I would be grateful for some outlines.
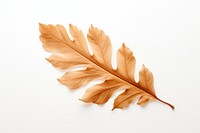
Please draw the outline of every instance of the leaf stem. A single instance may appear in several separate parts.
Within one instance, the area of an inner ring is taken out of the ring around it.
[[[172,108],[173,111],[175,108],[174,106],[169,103],[166,102],[162,100],[157,97],[156,98],[157,100],[165,104],[166,104]]]

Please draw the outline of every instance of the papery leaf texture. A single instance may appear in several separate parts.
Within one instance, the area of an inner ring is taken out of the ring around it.
[[[134,77],[135,73],[135,68],[136,60],[131,50],[123,44],[117,51],[117,69],[113,69],[111,62],[112,48],[111,42],[108,36],[101,30],[91,25],[89,29],[89,33],[87,34],[87,40],[82,31],[75,26],[71,24],[69,26],[69,34],[66,30],[62,25],[57,25],[55,26],[51,25],[39,24],[40,30],[40,40],[42,41],[43,47],[46,51],[54,53],[46,59],[55,67],[63,70],[69,69],[62,77],[57,80],[61,83],[66,86],[70,89],[77,89],[83,86],[96,79],[100,79],[104,82],[95,85],[87,89],[84,95],[80,100],[87,103],[103,104],[107,102],[113,94],[119,89],[124,89],[124,92],[118,95],[114,101],[112,110],[117,108],[122,109],[128,107],[132,102],[137,101],[137,104],[142,106],[153,100],[157,100],[169,106],[174,110],[174,106],[158,98],[155,93],[154,84],[153,74],[143,64],[143,66],[139,73],[139,80],[140,81],[136,82]],[[85,68],[81,70],[70,71],[69,68],[74,67],[79,66]],[[93,54],[89,53],[87,41],[88,40],[90,46]]]

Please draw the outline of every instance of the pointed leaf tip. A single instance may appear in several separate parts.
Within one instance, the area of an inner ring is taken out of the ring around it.
[[[44,26],[44,24],[40,23],[39,24],[39,29],[41,30]]]
[[[69,23],[69,27],[73,26],[71,25],[73,24]]]
[[[70,23],[69,26],[71,28],[76,27]]]
[[[44,58],[48,61],[49,63],[49,59],[48,58]]]
[[[90,23],[90,27],[94,28],[95,27],[91,24]]]

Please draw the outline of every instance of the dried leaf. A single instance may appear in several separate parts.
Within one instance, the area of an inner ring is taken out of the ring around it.
[[[91,81],[95,79],[104,79],[105,81],[99,84],[93,86],[86,90],[85,94],[80,100],[84,102],[90,103],[103,104],[107,102],[115,91],[121,88],[126,90],[118,96],[114,101],[114,105],[112,110],[118,108],[122,109],[129,106],[134,100],[138,99],[137,104],[142,106],[146,104],[152,100],[157,100],[169,106],[173,109],[175,107],[168,103],[161,100],[156,96],[154,86],[153,75],[143,64],[143,68],[139,71],[139,83],[134,80],[135,66],[136,61],[133,55],[132,51],[123,44],[121,48],[117,51],[117,68],[115,71],[112,67],[111,61],[112,49],[111,43],[109,38],[103,31],[96,28],[91,25],[87,37],[93,52],[93,55],[90,54],[88,50],[87,42],[82,31],[77,28],[77,27],[70,24],[69,26],[69,30],[73,38],[73,40],[70,39],[64,27],[60,25],[52,26],[54,25],[48,25],[40,24],[40,33],[41,31],[40,39],[42,42],[45,50],[53,53],[47,60],[55,67],[62,69],[67,69],[78,65],[87,68],[83,70],[71,71],[67,72],[60,78],[58,80],[61,84],[65,85],[71,89],[76,89],[80,87],[85,85]]]
[[[124,43],[121,48],[118,50],[117,55],[117,70],[119,74],[120,74],[131,82],[135,82],[134,78],[135,66],[136,61],[131,50],[129,48],[125,47]]]

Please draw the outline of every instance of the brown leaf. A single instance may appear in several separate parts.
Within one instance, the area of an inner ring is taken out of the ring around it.
[[[115,91],[120,88],[124,89],[126,90],[115,99],[113,109],[118,108],[124,108],[129,106],[134,100],[139,99],[137,103],[139,105],[143,105],[147,104],[150,100],[157,100],[163,103],[169,105],[173,109],[175,108],[170,104],[161,100],[156,96],[153,83],[153,75],[144,65],[139,74],[139,82],[134,81],[135,65],[136,62],[131,50],[124,45],[118,50],[117,55],[117,68],[115,71],[112,67],[111,61],[112,49],[111,43],[109,38],[103,31],[96,28],[91,25],[87,37],[93,52],[93,56],[89,53],[86,40],[83,33],[77,27],[70,24],[70,32],[74,40],[70,39],[64,27],[60,25],[52,26],[54,25],[48,25],[40,24],[40,33],[41,31],[40,40],[42,41],[44,49],[48,51],[53,53],[47,60],[55,67],[62,69],[67,69],[78,65],[82,67],[86,67],[86,69],[66,72],[62,77],[58,79],[60,83],[65,85],[71,89],[76,89],[87,84],[89,82],[95,79],[104,79],[105,81],[99,84],[93,86],[86,90],[86,92],[80,100],[90,103],[102,104],[106,103]]]
[[[84,64],[87,65],[88,65],[88,64],[87,60],[86,60],[79,58],[80,57],[75,55],[74,53],[74,55],[70,54],[72,55],[65,54],[55,53],[53,54],[49,57],[47,59],[53,66],[61,69],[67,69],[74,66],[80,65],[84,66]]]
[[[142,88],[143,86],[144,91],[148,92],[149,93],[154,96],[155,96],[154,83],[153,79],[153,75],[143,64],[143,66],[139,73],[139,84]]]
[[[135,64],[136,62],[134,57],[132,51],[123,44],[121,48],[118,50],[117,55],[117,67],[118,65],[117,69],[118,73],[122,75],[124,77],[131,82],[135,82],[134,77],[135,68]]]
[[[62,77],[58,79],[61,83],[67,86],[71,89],[76,89],[82,86],[83,86],[89,82],[100,77],[103,77],[103,75],[99,75],[101,74],[96,70],[92,68],[86,68],[88,69],[75,71],[70,72],[66,72]]]
[[[118,81],[115,79],[110,79],[112,80],[107,80],[100,84],[94,86],[88,89],[85,94],[80,100],[88,103],[91,102],[98,104],[103,104],[109,100],[109,99],[112,95],[114,91],[115,91],[122,86],[124,85],[119,81]]]
[[[114,110],[116,108],[124,108],[130,105],[130,103],[131,103],[135,100],[137,96],[142,95],[142,92],[144,92],[135,87],[132,88],[128,89],[127,89],[116,98],[114,102],[114,106],[112,110]]]
[[[69,51],[67,48],[68,46],[64,43],[70,44],[71,41],[70,40],[68,36],[64,27],[60,25],[56,25],[55,27],[52,25],[44,26],[46,25],[40,24],[40,33],[41,31],[40,40],[41,40],[43,44],[43,48],[48,51],[51,52],[56,52],[65,53]]]
[[[70,26],[70,32],[74,39],[75,40],[75,44],[79,50],[85,53],[85,54],[90,55],[87,47],[87,42],[82,31],[80,31],[77,27],[72,25],[73,24],[68,25]]]
[[[104,32],[96,28],[91,25],[91,27],[90,27],[88,35],[87,34],[88,40],[89,42],[93,51],[94,57],[97,61],[103,65],[105,65],[109,67],[110,69],[112,68],[111,63],[112,48],[109,37],[104,34]]]

